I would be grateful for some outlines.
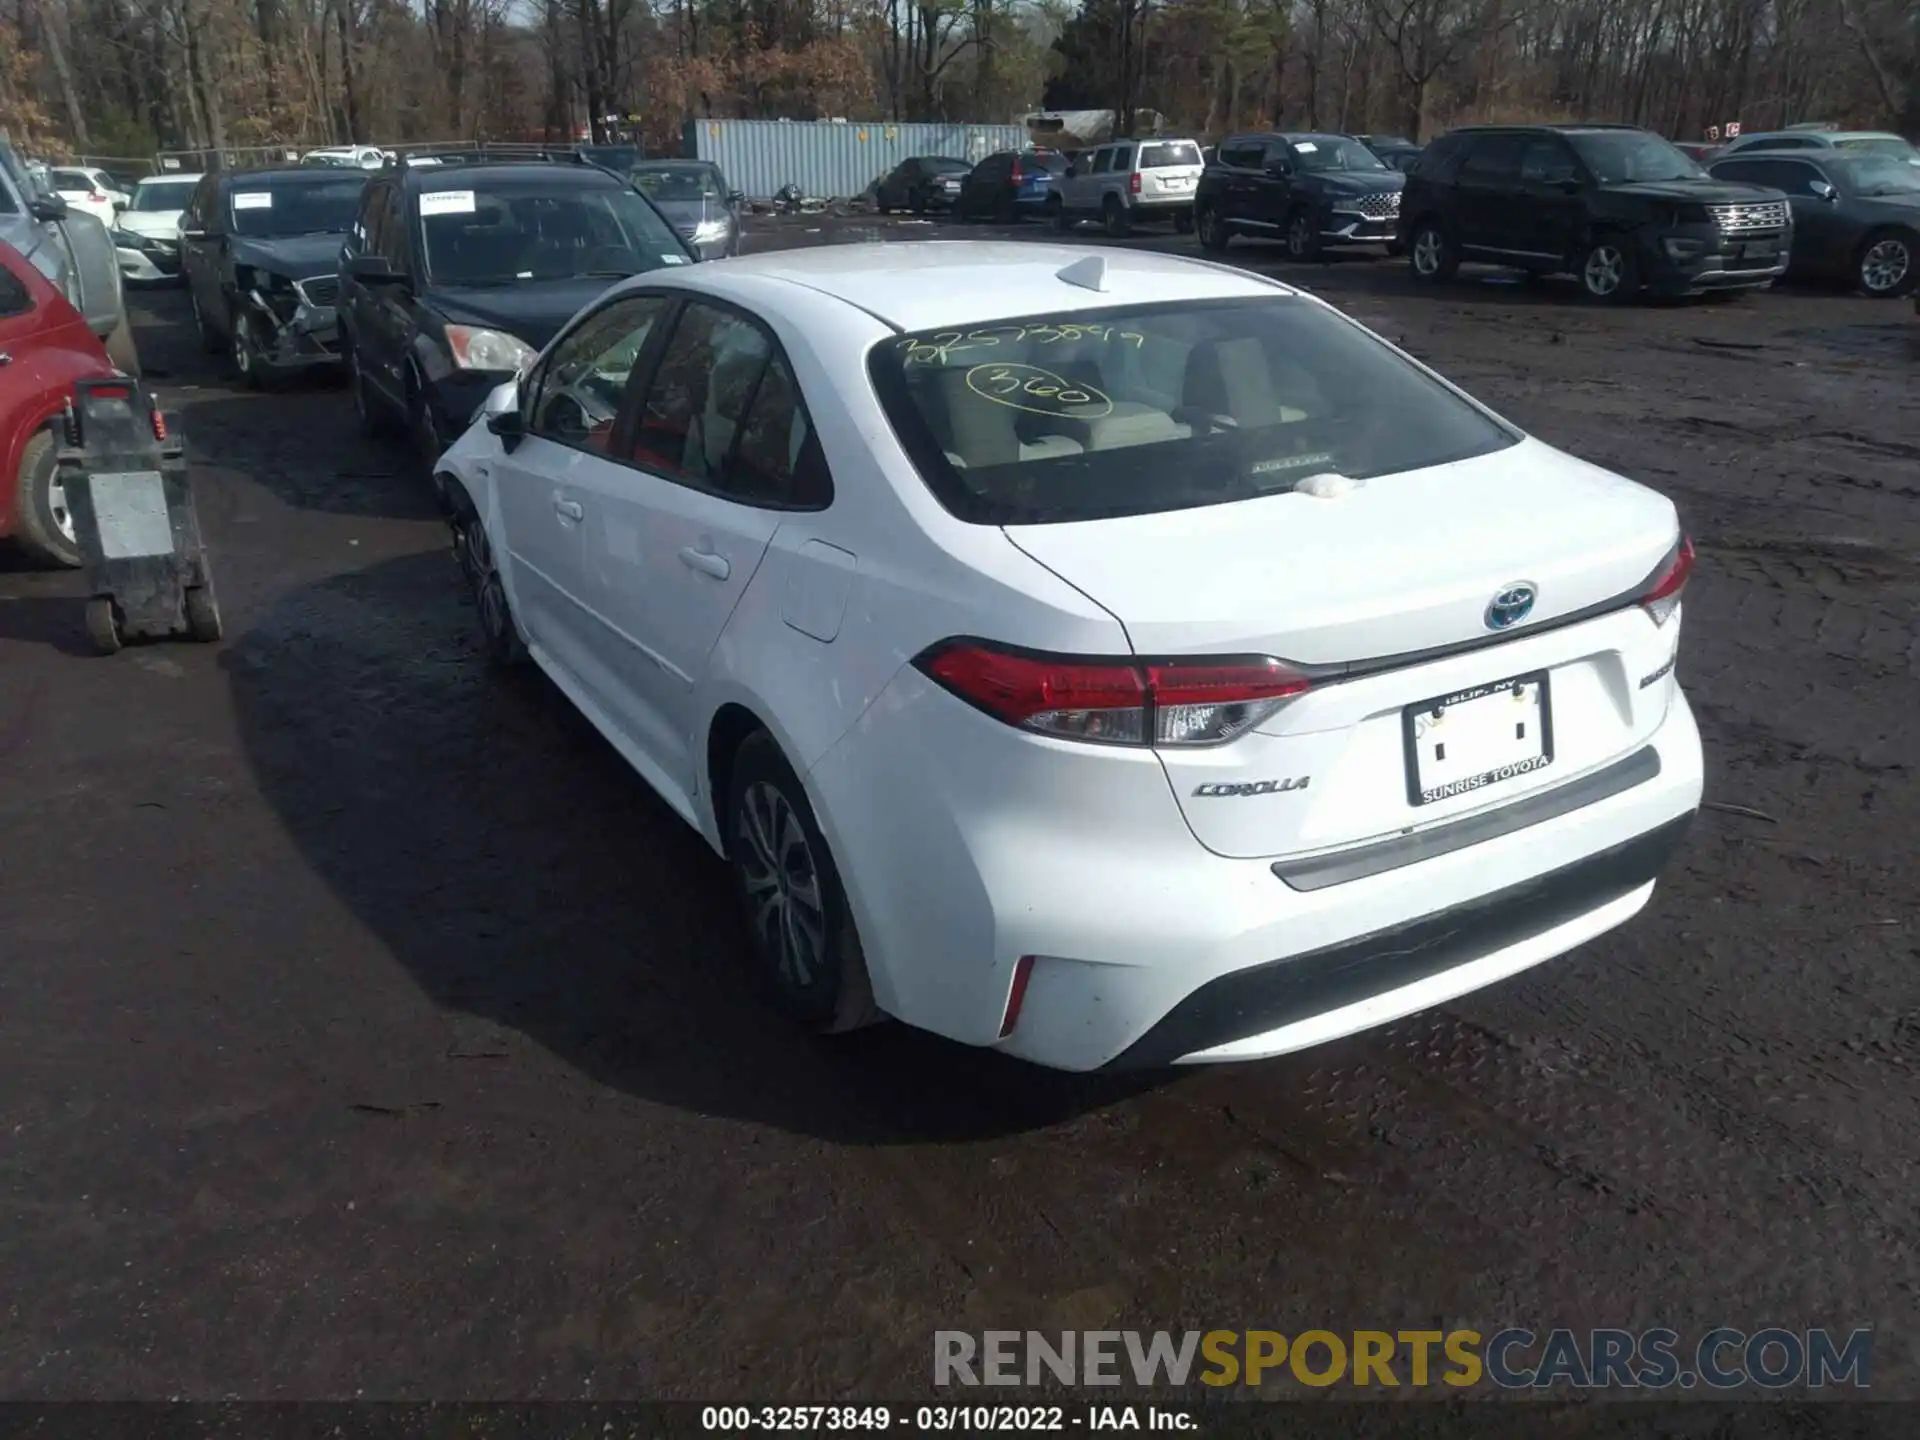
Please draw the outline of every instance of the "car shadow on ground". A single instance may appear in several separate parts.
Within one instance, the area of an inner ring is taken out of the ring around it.
[[[469,607],[444,554],[408,556],[284,594],[223,655],[246,756],[266,797],[308,861],[439,1007],[524,1036],[598,1082],[653,1101],[842,1141],[879,1144],[978,1138],[1046,1126],[1161,1083],[1169,1077],[1067,1077],[891,1024],[838,1039],[813,1039],[791,1028],[758,1001],[725,868],[534,669],[502,677],[480,657]]]

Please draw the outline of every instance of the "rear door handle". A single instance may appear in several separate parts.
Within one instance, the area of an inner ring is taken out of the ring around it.
[[[554,510],[563,518],[572,521],[581,521],[584,517],[584,507],[577,502],[558,497],[554,501]]]
[[[723,556],[710,552],[687,547],[678,551],[680,560],[690,568],[720,580],[726,580],[730,575],[730,563]]]

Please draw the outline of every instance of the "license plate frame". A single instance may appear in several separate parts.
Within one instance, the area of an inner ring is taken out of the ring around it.
[[[1536,669],[1431,698],[1401,708],[1403,747],[1408,800],[1411,807],[1418,808],[1491,788],[1512,779],[1551,767],[1554,761],[1553,712],[1550,671]],[[1471,704],[1526,685],[1538,686],[1539,754],[1503,764],[1471,776],[1425,790],[1422,784],[1419,719],[1435,710]]]

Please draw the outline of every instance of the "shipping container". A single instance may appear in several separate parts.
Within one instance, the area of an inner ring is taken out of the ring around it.
[[[877,122],[726,120],[688,120],[684,133],[686,156],[716,163],[732,187],[755,200],[767,200],[789,183],[797,185],[809,199],[856,198],[901,161],[918,156],[944,156],[976,163],[996,151],[1025,148],[1030,142],[1026,128],[1016,125],[914,124]]]

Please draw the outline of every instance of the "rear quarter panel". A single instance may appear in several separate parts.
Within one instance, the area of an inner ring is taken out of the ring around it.
[[[8,367],[9,383],[0,396],[0,516],[0,538],[14,533],[19,506],[18,481],[25,448],[35,433],[63,412],[76,380],[89,377],[104,378],[115,373],[98,340],[64,300],[54,297],[66,314],[22,344],[9,346],[15,362]]]

